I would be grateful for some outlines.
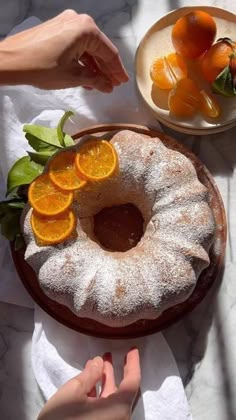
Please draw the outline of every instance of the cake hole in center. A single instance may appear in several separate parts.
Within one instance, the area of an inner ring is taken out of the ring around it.
[[[141,211],[134,205],[129,203],[121,205],[104,208],[94,216],[94,233],[97,239],[104,248],[111,251],[115,251],[124,252],[136,246],[145,231],[143,231],[144,221]]]

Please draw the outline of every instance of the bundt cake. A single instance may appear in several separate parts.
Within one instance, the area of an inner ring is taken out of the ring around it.
[[[85,317],[113,327],[121,327],[142,319],[155,319],[166,309],[184,301],[189,297],[195,287],[200,273],[209,265],[209,250],[213,241],[215,229],[214,217],[208,203],[208,190],[199,181],[194,167],[188,158],[178,152],[167,148],[159,138],[153,138],[130,131],[120,131],[112,137],[111,142],[115,148],[119,159],[119,172],[111,178],[75,193],[73,207],[78,219],[77,228],[77,235],[63,243],[53,246],[39,246],[35,241],[30,222],[31,207],[27,208],[21,221],[26,244],[25,260],[32,266],[37,275],[39,283],[44,293],[52,299],[66,306],[79,317]],[[128,237],[123,231],[122,220],[128,229]]]

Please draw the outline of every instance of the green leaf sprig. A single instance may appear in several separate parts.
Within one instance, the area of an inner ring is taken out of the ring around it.
[[[20,227],[20,218],[23,209],[28,200],[27,195],[29,184],[42,173],[49,158],[56,152],[61,149],[74,145],[73,138],[64,132],[64,125],[67,119],[74,114],[72,111],[68,111],[63,114],[56,128],[51,128],[35,125],[27,124],[23,126],[23,130],[30,146],[34,149],[34,152],[28,151],[28,156],[24,156],[14,163],[8,174],[7,183],[7,189],[6,196],[9,197],[8,200],[0,202],[0,216],[1,234],[6,237],[9,241],[14,241],[15,245],[15,249],[23,248],[24,242]]]

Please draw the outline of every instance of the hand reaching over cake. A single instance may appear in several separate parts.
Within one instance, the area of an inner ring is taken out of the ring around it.
[[[9,37],[0,42],[0,85],[32,85],[44,89],[58,89],[82,86],[96,89],[102,92],[111,92],[115,86],[128,81],[128,75],[122,63],[117,49],[101,30],[97,26],[92,18],[85,14],[79,14],[72,10],[65,10],[63,13],[35,27]]]

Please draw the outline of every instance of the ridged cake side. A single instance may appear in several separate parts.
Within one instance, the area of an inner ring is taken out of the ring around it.
[[[77,194],[73,205],[78,218],[77,237],[57,246],[40,247],[36,244],[30,223],[31,208],[26,211],[22,223],[25,238],[27,245],[25,258],[35,271],[42,289],[50,298],[67,306],[79,317],[88,317],[113,327],[124,326],[141,319],[154,319],[166,309],[186,300],[192,292],[200,274],[209,264],[208,252],[213,240],[215,228],[214,219],[208,203],[208,193],[206,187],[199,182],[195,169],[190,161],[180,153],[166,148],[159,138],[152,138],[129,131],[120,131],[111,140],[116,149],[119,159],[119,173],[115,177]],[[93,216],[103,208],[126,203],[134,203],[142,213],[145,221],[144,234],[137,246],[124,253],[106,251],[97,243],[93,233]]]

